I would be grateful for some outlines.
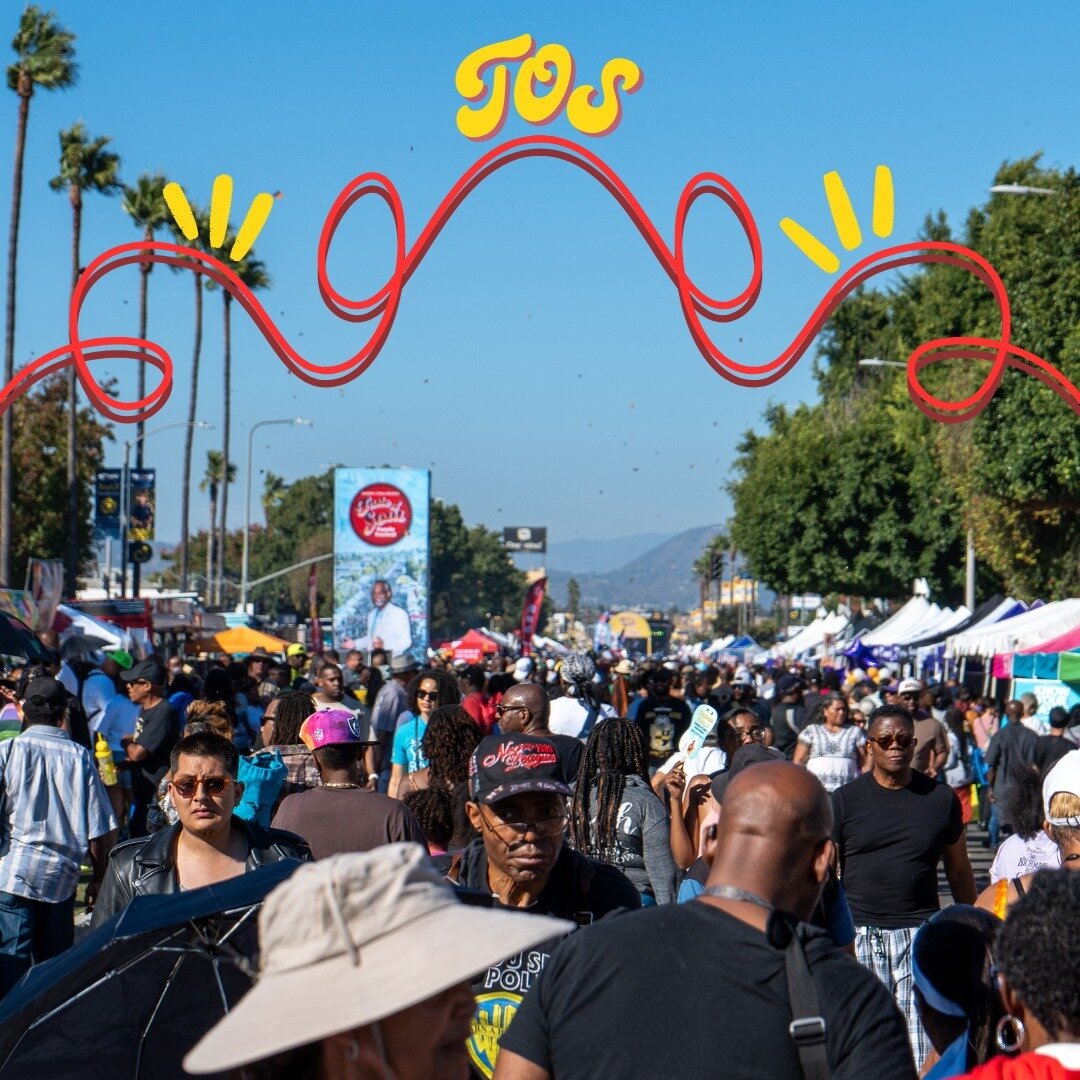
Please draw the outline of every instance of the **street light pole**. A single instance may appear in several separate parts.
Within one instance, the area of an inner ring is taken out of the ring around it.
[[[120,594],[122,599],[127,595],[127,573],[128,555],[127,544],[130,507],[129,502],[129,471],[130,455],[132,448],[150,436],[166,430],[184,427],[194,427],[200,429],[210,429],[211,425],[203,421],[184,422],[166,424],[145,432],[124,444],[124,453],[120,495],[121,509],[120,519],[121,533],[121,585]]]
[[[242,550],[242,560],[239,611],[246,612],[247,605],[250,539],[250,522],[251,512],[250,507],[253,453],[253,435],[259,427],[273,425],[314,426],[312,420],[298,417],[291,419],[275,419],[258,421],[249,428],[246,467],[244,528]]]

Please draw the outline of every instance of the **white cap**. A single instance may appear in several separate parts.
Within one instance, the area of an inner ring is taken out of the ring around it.
[[[899,684],[897,694],[914,693],[919,693],[922,689],[922,685],[918,679],[910,678],[905,678]]]
[[[1051,817],[1050,805],[1053,796],[1059,793],[1069,793],[1080,797],[1080,751],[1074,750],[1062,756],[1044,778],[1042,790],[1044,820],[1051,825],[1063,827],[1080,828],[1080,816],[1062,817]]]

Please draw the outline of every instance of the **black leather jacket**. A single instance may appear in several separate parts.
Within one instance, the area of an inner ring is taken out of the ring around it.
[[[121,910],[136,896],[165,894],[179,891],[174,862],[175,841],[181,826],[178,822],[153,835],[123,842],[113,849],[92,915],[91,926],[96,927]],[[232,817],[232,826],[243,831],[248,839],[247,870],[253,870],[265,865],[287,859],[311,861],[312,857],[307,842],[297,835],[283,830],[269,829]]]

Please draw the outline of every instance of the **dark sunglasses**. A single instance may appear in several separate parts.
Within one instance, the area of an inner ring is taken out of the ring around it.
[[[201,785],[210,797],[220,797],[233,782],[231,778],[223,776],[214,775],[205,777],[193,777],[187,776],[174,779],[172,785],[177,794],[186,800],[194,798]]]
[[[431,692],[420,690],[418,690],[416,695],[418,699],[429,700],[438,700],[438,692]]]
[[[885,736],[868,739],[868,741],[876,743],[882,750],[888,750],[895,746],[904,751],[914,744],[916,740],[914,736],[906,733],[901,733],[894,736]]]

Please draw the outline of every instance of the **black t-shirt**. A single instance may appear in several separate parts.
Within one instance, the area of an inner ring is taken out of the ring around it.
[[[914,770],[908,785],[899,790],[884,788],[869,772],[837,789],[832,795],[834,815],[833,838],[839,849],[842,878],[855,925],[891,928],[917,927],[938,910],[937,869],[944,848],[960,839],[964,829],[959,799],[948,785],[938,783]]]
[[[573,736],[557,734],[540,736],[549,739],[554,745],[566,782],[571,785],[575,784],[584,745],[581,740]]]
[[[1002,803],[1007,790],[1015,785],[1018,777],[1026,767],[1030,766],[1035,760],[1037,736],[1020,722],[1011,722],[998,730],[991,739],[984,756],[986,767],[996,769],[993,790],[997,803]]]
[[[1061,736],[1049,735],[1036,737],[1034,762],[1044,776],[1049,769],[1066,754],[1078,748],[1073,743]]]
[[[650,764],[661,765],[677,750],[680,737],[689,727],[692,717],[690,708],[683,700],[669,696],[640,699],[631,705],[630,716],[640,728],[648,752]]]
[[[795,702],[778,702],[773,708],[771,714],[771,725],[774,735],[773,747],[782,752],[790,759],[792,758],[799,734],[805,725],[808,712],[807,707]]]
[[[487,1080],[492,1077],[502,1035],[547,963],[560,939],[554,938],[507,958],[482,972],[472,981],[477,1007],[467,1047],[474,1074]],[[621,908],[637,908],[640,904],[640,895],[627,878],[615,868],[587,859],[564,844],[545,888],[526,912],[565,918],[579,923],[598,919]],[[480,893],[490,893],[487,878],[487,858],[482,839],[477,839],[463,851],[451,878],[459,884]],[[492,898],[492,906],[501,906]]]
[[[788,1027],[792,1019],[783,952],[770,945],[764,933],[709,904],[698,901],[643,910],[577,931],[559,945],[502,1039],[502,1047],[530,1061],[560,1080],[626,1080],[721,1076],[731,1080],[802,1080],[803,1075]],[[826,1026],[826,1049],[832,1079],[873,1077],[877,1080],[911,1080],[915,1073],[905,1024],[889,992],[875,976],[837,948],[824,933],[804,926],[800,931]]]
[[[133,783],[156,792],[158,784],[169,768],[169,755],[179,736],[179,719],[177,711],[167,700],[162,700],[159,704],[149,709],[143,708],[136,722],[133,740],[148,751],[147,756],[135,764],[133,770]]]

